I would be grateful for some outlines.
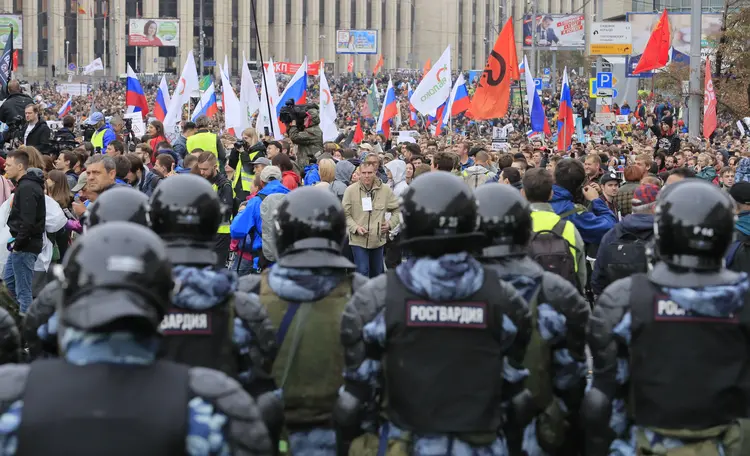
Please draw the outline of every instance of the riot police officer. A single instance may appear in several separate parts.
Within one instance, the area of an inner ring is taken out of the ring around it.
[[[277,351],[276,334],[265,310],[256,296],[237,291],[239,279],[233,271],[216,267],[216,254],[214,250],[214,237],[225,210],[210,183],[197,175],[181,174],[166,179],[157,187],[150,199],[150,216],[153,230],[165,241],[170,258],[174,265],[174,281],[180,284],[180,290],[172,297],[172,304],[161,326],[161,330],[165,337],[162,343],[162,355],[168,359],[194,366],[214,368],[239,379],[247,391],[257,398],[263,394],[273,410],[263,411],[280,420],[281,403],[274,404],[272,392],[276,389],[270,370]],[[268,421],[269,428],[281,425]]]
[[[548,454],[575,454],[564,443],[579,440],[568,434],[583,397],[587,371],[585,347],[589,307],[574,285],[556,274],[546,271],[526,254],[532,232],[531,207],[518,190],[509,185],[491,184],[478,187],[475,192],[480,214],[480,231],[486,235],[488,244],[481,253],[481,261],[499,275],[501,279],[513,284],[528,303],[532,316],[532,341],[526,353],[525,366],[531,371],[526,383],[537,407],[536,417],[530,425],[523,443],[523,449],[527,455]]]
[[[339,454],[372,454],[379,449],[389,455],[423,454],[429,446],[429,454],[468,454],[507,455],[504,427],[519,433],[531,418],[527,413],[530,396],[522,384],[527,372],[522,366],[531,331],[531,318],[526,303],[510,284],[500,280],[495,272],[482,266],[471,254],[481,250],[485,236],[476,231],[479,223],[476,199],[461,178],[445,172],[432,172],[415,179],[404,194],[401,208],[403,245],[412,254],[408,261],[385,274],[371,280],[355,293],[345,310],[341,324],[341,338],[345,351],[344,387],[334,410]],[[363,422],[371,422],[379,410],[387,418],[380,427],[360,436]],[[510,419],[505,422],[501,410],[505,404]]]
[[[746,274],[725,269],[724,256],[731,241],[735,217],[733,204],[728,195],[709,183],[696,179],[688,179],[665,188],[657,200],[654,225],[656,262],[650,271],[615,281],[603,291],[590,322],[590,345],[594,361],[593,383],[580,408],[587,428],[587,455],[605,455],[619,448],[627,454],[667,454],[667,449],[702,456],[722,454],[741,455],[750,452],[747,419],[750,394],[750,308],[747,304],[750,285]]]
[[[5,442],[17,440],[17,454],[140,455],[190,454],[196,446],[205,448],[207,453],[220,453],[230,448],[233,454],[271,455],[270,440],[261,420],[258,407],[238,383],[218,371],[181,365],[155,359],[159,339],[158,328],[165,315],[174,286],[167,252],[161,240],[147,228],[128,222],[111,222],[93,228],[71,248],[57,274],[63,283],[63,296],[59,311],[61,359],[40,360],[30,365],[12,364],[0,367],[0,415]]]
[[[32,360],[42,355],[49,356],[58,356],[57,336],[54,330],[55,324],[52,329],[46,324],[54,313],[56,307],[62,298],[61,282],[53,278],[41,291],[39,295],[34,299],[23,322],[23,337],[29,351],[29,356]],[[105,223],[115,221],[126,221],[149,227],[149,215],[148,198],[142,193],[132,188],[121,186],[117,186],[103,193],[89,207],[82,220],[82,227],[85,234],[92,227]]]
[[[279,352],[273,367],[275,382],[283,392],[286,427],[289,437],[291,454],[302,454],[335,455],[335,433],[330,424],[333,407],[342,381],[341,374],[344,362],[343,350],[337,335],[342,314],[354,290],[362,286],[368,280],[363,276],[349,273],[356,266],[340,254],[346,233],[346,218],[341,204],[333,193],[326,189],[311,187],[303,187],[288,194],[278,207],[273,230],[274,244],[278,252],[278,263],[261,275],[249,275],[241,278],[241,289],[258,290],[260,301],[268,312],[276,330]]]

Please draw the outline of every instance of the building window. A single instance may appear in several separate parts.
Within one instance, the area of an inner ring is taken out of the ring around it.
[[[239,75],[241,75],[239,68],[239,35],[238,22],[237,18],[239,17],[239,0],[232,0],[231,4],[232,8],[232,34],[231,51],[229,56],[230,62],[229,61],[230,70]],[[230,72],[230,79],[232,73]]]
[[[340,1],[342,0],[336,0],[335,3],[335,28],[338,29],[341,27],[341,8]],[[324,0],[321,0],[321,4],[322,4]]]
[[[357,0],[351,0],[350,22],[350,28],[356,28],[357,6]]]
[[[158,63],[158,72],[174,72],[176,73],[179,62],[177,58],[177,47],[163,46],[158,48],[158,54],[159,58]],[[178,0],[159,0],[159,18],[178,18]]]
[[[286,0],[286,24],[289,25],[291,24],[292,12],[292,0]]]
[[[401,30],[401,8],[397,5],[396,10],[397,8],[396,17],[396,30],[399,31]]]
[[[269,24],[273,24],[275,20],[275,10],[274,6],[275,4],[275,0],[268,0],[268,10]]]
[[[325,20],[326,15],[325,4],[325,0],[318,0],[318,6],[319,10],[318,15],[319,13],[319,24],[321,25],[325,25],[326,21]]]
[[[47,0],[37,0],[37,9],[40,14],[37,16],[38,38],[37,36],[38,44],[38,54],[37,52],[38,61],[37,65],[40,67],[45,67],[49,64],[48,51],[48,41],[47,37],[48,27],[48,21],[49,14],[42,14],[44,13],[48,13],[48,7]]]
[[[371,1],[367,1],[366,14],[366,27],[364,28],[371,29],[372,27],[372,10],[373,6]]]
[[[302,5],[302,22],[303,26],[307,26],[308,6],[308,2],[303,0]]]
[[[381,14],[381,22],[380,27],[382,29],[380,30],[384,32],[386,27],[386,17],[387,13],[386,6],[386,2],[387,1],[383,0],[381,2],[381,10],[380,8]]]

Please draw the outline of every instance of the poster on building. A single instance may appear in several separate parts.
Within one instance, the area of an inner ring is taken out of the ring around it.
[[[176,47],[179,45],[179,19],[152,19],[144,18],[142,19],[129,19],[129,26],[128,45],[133,46],[154,46],[159,47],[163,46]]]
[[[20,15],[0,14],[0,49],[4,49],[5,46],[10,34],[12,28],[13,31],[13,43],[14,49],[23,49],[23,43],[22,16]]]
[[[627,13],[627,20],[631,23],[632,35],[633,55],[641,56],[651,33],[662,13]],[[691,18],[689,13],[673,13],[668,14],[671,28],[672,46],[675,52],[685,55],[689,60],[690,48],[690,42]],[[721,31],[721,21],[722,15],[718,13],[702,13],[701,49],[705,50],[717,47]],[[673,59],[682,57],[673,55]]]
[[[566,50],[579,50],[584,48],[585,44],[585,20],[583,14],[560,15],[561,14],[538,14],[535,21],[531,15],[525,16],[523,22],[524,48],[531,48],[532,44],[532,38],[536,40],[536,45],[542,48],[546,48]]]
[[[337,30],[336,35],[336,54],[377,54],[378,50],[378,30]]]

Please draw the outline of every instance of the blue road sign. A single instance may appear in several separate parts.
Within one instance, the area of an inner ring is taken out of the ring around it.
[[[204,66],[207,67],[215,67],[216,65],[216,61],[214,60],[208,60],[204,61]]]
[[[75,64],[74,63],[70,63],[67,68],[68,68],[68,71],[75,72],[77,68]]]
[[[613,77],[611,72],[598,72],[596,81],[598,88],[609,89],[613,88]]]
[[[546,75],[550,75],[550,68],[544,68],[543,70],[543,74]]]
[[[534,78],[535,87],[537,91],[541,91],[543,86],[543,83],[542,78]]]

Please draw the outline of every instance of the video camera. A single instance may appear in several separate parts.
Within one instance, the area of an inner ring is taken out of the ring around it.
[[[282,123],[288,126],[293,123],[296,123],[298,129],[304,130],[304,122],[307,114],[310,109],[317,109],[317,105],[306,104],[300,105],[296,105],[293,99],[288,99],[284,105],[280,110],[279,119]]]
[[[84,142],[90,142],[92,137],[96,131],[96,126],[94,125],[83,124],[80,128],[81,128],[82,136],[84,140]]]
[[[50,148],[53,153],[59,155],[62,151],[67,150],[71,150],[75,149],[81,145],[77,141],[63,138],[56,136],[51,139]]]

